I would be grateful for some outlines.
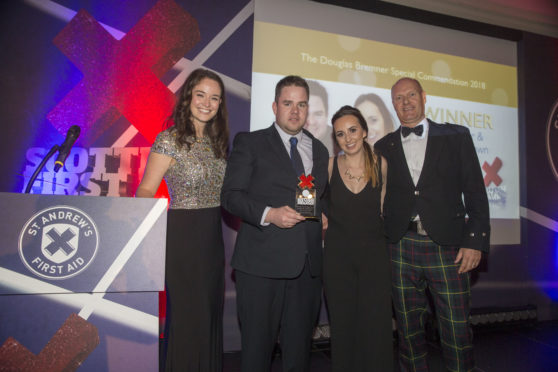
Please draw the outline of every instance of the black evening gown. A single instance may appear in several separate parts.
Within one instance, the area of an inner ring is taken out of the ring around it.
[[[172,209],[168,210],[166,263],[167,315],[166,324],[168,325],[166,334],[169,339],[165,367],[166,371],[222,371],[222,327],[224,280],[224,250],[221,226],[221,207],[200,209]]]
[[[158,134],[151,151],[168,156],[176,161],[169,166],[164,176],[171,199],[167,222],[166,262],[165,275],[167,295],[167,314],[165,334],[166,339],[162,346],[160,363],[165,371],[186,372],[221,372],[222,368],[223,335],[222,324],[224,293],[224,249],[221,220],[220,195],[226,164],[225,159],[216,159],[209,138],[190,138],[192,145],[190,149],[176,143],[176,133],[172,127]]]
[[[389,258],[384,235],[380,209],[381,186],[374,188],[369,181],[362,191],[356,194],[350,191],[345,185],[339,173],[337,159],[335,158],[330,182],[329,199],[329,224],[325,235],[324,266],[324,285],[330,320],[332,363],[332,371],[347,372],[393,371],[393,343],[391,297],[391,282]]]

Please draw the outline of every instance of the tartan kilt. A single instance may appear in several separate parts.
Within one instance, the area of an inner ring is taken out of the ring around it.
[[[440,246],[427,237],[410,231],[398,242],[389,246],[392,274],[392,293],[399,338],[399,362],[401,371],[428,371],[427,360],[427,347],[424,327],[428,310],[427,288],[432,296],[445,364],[448,371],[471,371],[474,367],[472,340],[472,332],[469,321],[470,307],[470,273],[458,274],[460,263],[456,264],[454,262],[460,247],[456,246]]]

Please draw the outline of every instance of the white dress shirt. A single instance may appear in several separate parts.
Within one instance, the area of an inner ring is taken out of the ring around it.
[[[408,168],[413,180],[415,186],[417,185],[419,180],[424,163],[426,149],[428,137],[429,123],[425,117],[418,125],[423,125],[423,132],[421,136],[419,136],[412,132],[406,137],[401,136],[402,144]],[[417,215],[414,219],[414,221],[419,221],[421,217]]]
[[[428,135],[429,125],[426,118],[416,125],[423,125],[424,129],[422,135],[418,136],[412,132],[406,137],[401,136],[403,148],[407,164],[415,186],[417,186],[424,163]]]
[[[313,167],[312,144],[312,139],[301,131],[294,135],[289,134],[284,131],[277,123],[273,123],[278,132],[284,145],[290,159],[290,151],[291,147],[290,140],[291,137],[296,137],[298,141],[297,145],[297,149],[301,157],[305,171],[307,175],[311,173]],[[261,226],[267,226],[270,224],[265,222],[265,219],[271,207],[267,206],[264,210],[261,220]]]

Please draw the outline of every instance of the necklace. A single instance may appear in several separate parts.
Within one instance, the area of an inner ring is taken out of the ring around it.
[[[356,181],[357,183],[361,181],[364,177],[364,172],[360,173],[362,174],[358,176],[354,176],[354,175],[350,173],[348,164],[347,163],[346,153],[345,155],[344,153],[343,158],[344,162],[346,167],[347,167],[345,173],[344,173],[348,178],[351,181],[356,179]]]
[[[345,172],[345,174],[349,179],[350,180],[356,179],[357,182],[361,182],[360,181],[364,176],[364,174],[362,174],[359,176],[355,176],[351,174],[348,168],[347,168]]]

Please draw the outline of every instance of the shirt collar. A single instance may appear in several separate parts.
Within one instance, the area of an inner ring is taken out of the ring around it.
[[[303,130],[300,130],[297,134],[293,135],[287,133],[275,122],[274,121],[274,125],[278,132],[283,142],[290,145],[290,141],[289,143],[291,137],[296,137],[299,143],[302,141],[303,134]]]

